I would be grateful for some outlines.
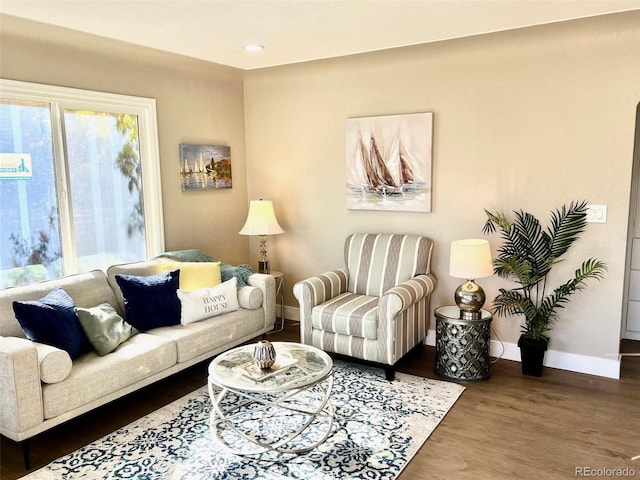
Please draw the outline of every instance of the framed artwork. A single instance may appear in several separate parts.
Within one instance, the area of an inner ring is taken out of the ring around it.
[[[433,112],[354,118],[346,119],[346,204],[348,209],[417,212],[431,212]]]
[[[181,186],[183,191],[192,190],[198,190],[232,188],[232,178],[230,146],[208,145],[179,144],[180,153],[180,174]]]

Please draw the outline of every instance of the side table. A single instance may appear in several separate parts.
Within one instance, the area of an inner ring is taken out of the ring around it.
[[[276,292],[276,300],[279,301],[280,307],[280,321],[279,328],[273,328],[275,329],[267,333],[273,333],[278,332],[284,330],[285,326],[285,314],[284,291],[284,276],[283,272],[271,270],[269,274],[273,276],[275,280]]]
[[[456,306],[445,306],[435,309],[436,325],[436,356],[434,371],[438,374],[449,379],[467,382],[483,380],[490,377],[490,364],[489,357],[491,324],[492,316],[490,312],[481,309],[480,319],[469,320],[460,318],[460,309]]]

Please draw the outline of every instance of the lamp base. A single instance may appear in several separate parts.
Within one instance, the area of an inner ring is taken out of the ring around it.
[[[460,310],[460,318],[467,320],[475,320],[481,318],[481,312],[480,311],[485,302],[486,297],[483,289],[472,280],[469,280],[458,287],[455,292],[454,297],[456,304]]]
[[[265,274],[269,274],[270,272],[269,261],[267,260],[263,261],[259,261],[259,269],[258,273]]]

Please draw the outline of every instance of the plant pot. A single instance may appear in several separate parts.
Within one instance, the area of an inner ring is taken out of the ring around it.
[[[521,335],[518,341],[518,346],[520,347],[521,355],[522,374],[524,375],[540,377],[542,373],[543,361],[548,342],[545,340],[532,339]]]

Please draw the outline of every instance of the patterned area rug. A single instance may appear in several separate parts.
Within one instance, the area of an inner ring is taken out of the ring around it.
[[[210,430],[209,421],[211,403],[206,386],[101,439],[57,460],[22,478],[29,480],[70,479],[274,479],[317,479],[328,480],[361,479],[371,480],[396,478],[454,404],[464,389],[461,385],[398,373],[394,382],[386,382],[383,371],[339,361],[334,366],[334,382],[331,400],[336,410],[332,435],[320,446],[304,454],[265,454],[253,458],[237,456],[222,447]]]

